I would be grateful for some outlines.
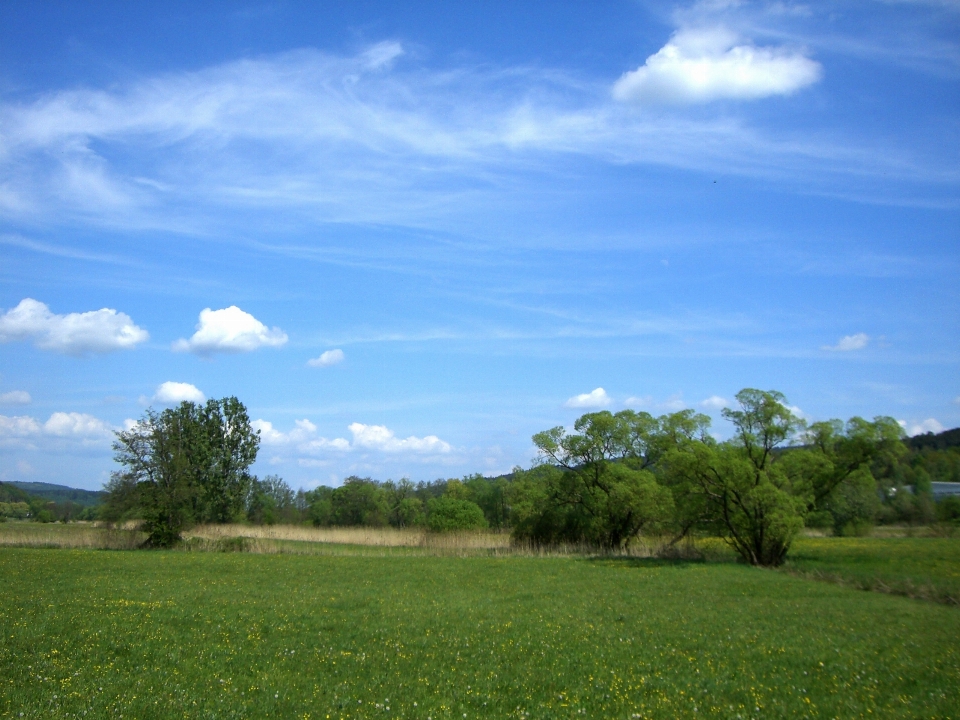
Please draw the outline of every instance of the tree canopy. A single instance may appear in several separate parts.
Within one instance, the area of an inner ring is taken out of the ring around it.
[[[114,444],[115,460],[124,468],[114,473],[107,487],[109,494],[105,517],[114,518],[133,512],[143,519],[149,543],[156,546],[169,546],[178,540],[183,529],[196,522],[225,522],[243,517],[252,478],[248,470],[256,458],[259,445],[259,432],[252,429],[245,407],[233,396],[200,404],[185,401],[176,407],[157,412],[149,408],[132,428],[117,433]]]

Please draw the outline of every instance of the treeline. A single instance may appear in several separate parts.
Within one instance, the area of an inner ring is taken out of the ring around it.
[[[187,402],[159,413],[149,410],[133,429],[117,433],[115,456],[123,469],[112,475],[102,516],[106,520],[140,518],[153,546],[171,545],[190,524],[215,522],[310,523],[314,525],[424,527],[431,530],[510,529],[514,540],[540,545],[575,543],[621,549],[642,535],[666,537],[675,543],[692,534],[720,536],[750,564],[781,564],[795,536],[805,526],[828,528],[839,534],[861,534],[876,522],[960,521],[960,497],[935,503],[930,487],[933,481],[958,479],[960,446],[930,438],[906,441],[901,427],[891,418],[836,420],[807,424],[791,413],[781,393],[746,389],[737,394],[738,408],[721,411],[736,431],[729,441],[720,442],[710,434],[710,417],[690,410],[659,416],[633,411],[588,413],[577,420],[571,433],[560,426],[533,436],[540,457],[531,469],[516,468],[508,477],[488,478],[478,475],[429,483],[350,477],[339,487],[295,492],[277,475],[260,479],[249,473],[260,442],[237,398],[212,399],[202,406]]]
[[[317,526],[367,526],[424,527],[434,531],[467,530],[486,528],[499,529],[507,527],[510,521],[509,490],[509,477],[487,478],[478,474],[464,478],[415,483],[408,480],[378,482],[369,478],[350,477],[338,488],[320,487],[304,494],[308,504],[306,511],[310,521]]]

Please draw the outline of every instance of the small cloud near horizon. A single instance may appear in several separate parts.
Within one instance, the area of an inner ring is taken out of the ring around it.
[[[846,352],[860,350],[864,348],[868,345],[870,339],[867,334],[862,332],[851,335],[845,336],[839,340],[837,344],[833,346],[821,346],[821,350],[837,352]]]
[[[323,352],[319,357],[307,361],[306,365],[310,367],[329,367],[343,362],[345,358],[344,352],[340,349],[334,349]]]
[[[564,403],[564,407],[571,408],[598,408],[605,407],[611,404],[612,400],[601,386],[590,392],[577,395],[570,398]]]
[[[22,405],[29,404],[33,401],[28,391],[16,390],[0,394],[0,404],[15,404]]]
[[[714,395],[700,402],[699,406],[704,409],[713,410],[720,410],[727,407],[730,405],[729,401],[722,397]]]
[[[167,405],[176,405],[185,401],[197,403],[203,403],[206,399],[204,393],[193,384],[173,381],[167,381],[158,386],[153,397],[154,401]]]
[[[321,451],[336,451],[345,452],[361,450],[369,450],[392,454],[407,453],[418,455],[429,454],[448,454],[453,450],[452,446],[435,435],[421,437],[413,436],[398,439],[394,431],[382,425],[368,425],[357,422],[351,423],[348,428],[352,435],[352,440],[341,438],[329,439],[318,435],[316,425],[307,419],[296,420],[293,429],[288,432],[277,430],[271,422],[261,419],[255,419],[251,424],[254,430],[259,431],[262,443],[269,446],[292,446],[299,453],[311,455]]]
[[[945,428],[939,421],[934,418],[929,418],[925,420],[908,424],[905,420],[899,420],[898,422],[904,429],[908,436],[912,437],[928,433],[932,433],[937,434],[943,432]]]

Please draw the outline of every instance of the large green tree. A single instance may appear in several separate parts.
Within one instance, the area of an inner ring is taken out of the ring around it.
[[[243,512],[251,481],[249,468],[255,460],[259,443],[259,433],[251,428],[245,407],[233,397],[208,401],[204,407],[187,401],[158,413],[150,408],[130,429],[118,432],[114,443],[115,459],[123,468],[112,475],[108,487],[106,518],[118,519],[124,516],[141,517],[150,545],[165,547],[177,542],[183,529],[195,522],[222,522],[237,519]]]
[[[904,452],[899,425],[891,418],[879,417],[872,422],[856,417],[845,423],[835,420],[812,424],[809,429],[788,407],[782,393],[746,388],[736,395],[739,407],[722,411],[735,428],[734,438],[721,444],[706,437],[697,442],[675,447],[665,458],[664,468],[669,484],[683,486],[688,494],[681,506],[698,501],[703,516],[698,526],[714,531],[724,538],[747,563],[773,567],[782,563],[808,512],[826,507],[845,508],[846,520],[875,506],[867,495],[877,489],[870,467],[888,465]]]
[[[794,537],[803,526],[803,515],[810,501],[806,479],[787,472],[787,468],[779,462],[778,448],[793,437],[803,424],[787,407],[783,395],[777,392],[745,389],[737,393],[738,409],[724,409],[721,414],[734,425],[734,439],[723,444],[705,440],[672,450],[666,460],[667,472],[678,482],[685,483],[692,499],[700,500],[704,510],[703,523],[718,533],[749,563],[755,565],[780,565]]]
[[[584,415],[575,422],[573,434],[559,427],[534,435],[533,441],[540,452],[541,460],[556,468],[556,472],[544,472],[539,476],[544,482],[542,511],[560,522],[559,528],[549,534],[568,541],[585,541],[611,548],[627,546],[643,529],[667,522],[673,516],[673,499],[669,489],[658,483],[654,475],[644,464],[651,446],[652,432],[649,415],[625,411],[615,414],[604,411]],[[547,517],[525,518],[527,527],[543,527]],[[538,540],[534,533],[529,539]]]

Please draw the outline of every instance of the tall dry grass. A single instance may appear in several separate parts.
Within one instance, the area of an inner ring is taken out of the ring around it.
[[[67,524],[20,522],[7,522],[0,525],[0,546],[66,548],[91,549],[114,549],[118,550],[133,549],[141,546],[146,538],[145,534],[135,529],[111,528],[103,527],[90,523],[73,523]]]
[[[288,525],[256,526],[227,524],[199,526],[186,533],[185,537],[216,542],[229,538],[244,538],[256,541],[270,541],[359,546],[379,548],[416,548],[441,551],[505,550],[511,547],[509,534],[494,532],[431,533],[419,528],[329,527],[317,527]],[[254,547],[258,545],[267,546],[262,543],[250,543]]]
[[[255,526],[239,524],[200,525],[184,533],[184,542],[179,548],[188,551],[237,551],[267,554],[455,555],[516,555],[532,557],[567,556],[695,559],[716,555],[715,543],[709,539],[697,540],[689,539],[678,545],[669,545],[666,538],[644,537],[637,539],[628,548],[613,550],[586,544],[562,544],[546,546],[529,543],[513,543],[508,532],[485,531],[434,533],[419,528],[327,527],[323,528],[298,525]],[[144,543],[146,535],[138,530],[135,521],[115,527],[90,523],[46,524],[27,522],[0,523],[0,546],[106,549],[135,549]]]

